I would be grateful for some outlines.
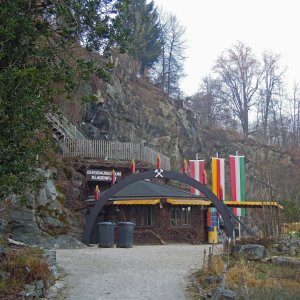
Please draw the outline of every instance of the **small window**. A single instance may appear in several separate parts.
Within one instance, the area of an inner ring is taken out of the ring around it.
[[[151,206],[134,206],[132,207],[133,211],[133,215],[136,226],[142,226],[146,227],[153,226],[153,207]]]
[[[171,226],[184,226],[191,225],[191,207],[171,207]]]

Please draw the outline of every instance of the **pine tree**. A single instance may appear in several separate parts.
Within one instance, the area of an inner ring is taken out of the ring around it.
[[[161,52],[160,31],[158,21],[158,14],[153,1],[148,2],[145,0],[132,0],[127,6],[123,8],[119,17],[120,21],[119,21],[123,26],[123,32],[130,37],[129,47],[133,56],[140,64],[140,75],[144,76],[147,69],[152,67],[157,60]]]

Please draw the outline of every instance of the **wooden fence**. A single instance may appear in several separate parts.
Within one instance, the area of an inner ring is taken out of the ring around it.
[[[112,160],[120,160],[131,161],[133,158],[136,161],[143,161],[156,166],[156,159],[158,154],[160,154],[161,162],[161,168],[165,170],[170,170],[170,158],[150,148],[138,143],[107,141],[98,140],[68,139],[67,138],[60,142],[60,145],[63,151],[63,156],[66,157],[97,158]]]
[[[282,226],[282,233],[284,234],[288,234],[289,232],[296,231],[300,232],[300,222],[296,222],[292,223],[283,223]]]

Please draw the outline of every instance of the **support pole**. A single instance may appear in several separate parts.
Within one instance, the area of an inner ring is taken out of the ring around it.
[[[239,241],[241,237],[241,220],[240,222],[241,217],[240,216],[238,217],[239,221],[239,228],[238,226],[239,232]]]

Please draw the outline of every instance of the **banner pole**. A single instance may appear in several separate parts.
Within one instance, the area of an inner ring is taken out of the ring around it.
[[[239,241],[241,238],[241,222],[240,221],[241,217],[240,216],[238,217],[239,221]]]

